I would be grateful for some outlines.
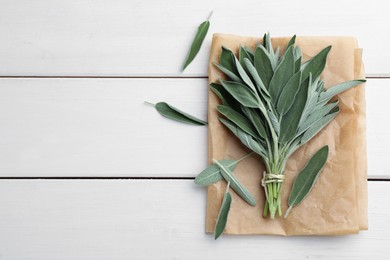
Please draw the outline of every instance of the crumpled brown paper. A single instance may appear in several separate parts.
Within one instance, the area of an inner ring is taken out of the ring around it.
[[[286,169],[286,176],[282,192],[282,208],[284,213],[288,207],[287,202],[292,183],[296,175],[304,166],[312,155],[321,147],[327,144],[330,148],[328,160],[309,196],[304,199],[301,204],[293,209],[287,219],[280,217],[274,220],[262,217],[264,201],[264,193],[260,184],[263,167],[260,157],[256,155],[250,157],[239,163],[234,173],[256,198],[258,204],[254,207],[249,205],[232,191],[233,200],[225,232],[229,234],[263,234],[286,235],[335,235],[356,233],[360,230],[366,230],[368,226],[367,213],[367,173],[365,131],[365,92],[364,85],[360,85],[338,96],[341,112],[332,122],[307,144],[299,149],[290,157]],[[304,60],[308,60],[328,45],[333,45],[322,76],[327,87],[352,79],[364,79],[365,75],[362,60],[362,50],[358,48],[356,39],[349,37],[301,37],[297,36],[296,44],[301,47]],[[250,152],[218,120],[218,115],[216,107],[221,101],[209,90],[208,112],[209,132],[209,162],[213,159],[237,159]],[[254,48],[263,39],[257,38],[218,34],[214,34],[211,49],[209,68],[209,84],[225,76],[211,63],[219,61],[222,45],[237,53],[240,45],[247,46]],[[219,211],[226,186],[225,182],[221,181],[209,187],[207,203],[206,232],[213,232],[217,216]],[[291,37],[272,38],[273,46],[283,48]]]

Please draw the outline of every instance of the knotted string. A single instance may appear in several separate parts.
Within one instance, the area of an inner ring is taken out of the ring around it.
[[[270,183],[274,183],[274,182],[278,183],[282,183],[283,182],[285,178],[284,174],[280,174],[266,173],[264,170],[263,175],[263,177],[261,181],[261,185],[264,187],[266,187],[266,184]]]

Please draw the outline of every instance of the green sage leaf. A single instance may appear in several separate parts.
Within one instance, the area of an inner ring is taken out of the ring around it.
[[[183,67],[183,71],[185,70],[188,65],[192,62],[198,53],[205,38],[209,29],[210,25],[210,23],[208,19],[207,21],[205,21],[199,25],[196,35],[191,46],[190,50]]]
[[[244,85],[240,83],[231,81],[226,81],[220,80],[221,83],[224,88],[240,103],[245,106],[255,108],[259,107],[259,103],[258,100],[253,92]]]
[[[276,104],[280,94],[288,81],[293,75],[295,70],[294,69],[294,65],[293,48],[291,45],[286,51],[280,63],[276,69],[274,74],[270,82],[269,87],[269,92],[271,96],[272,103]]]
[[[194,180],[195,184],[202,186],[205,186],[210,185],[219,181],[223,179],[222,175],[221,174],[221,170],[219,166],[215,164],[211,164],[205,169],[200,173],[198,175]],[[220,160],[219,162],[231,171],[234,171],[237,165],[238,161],[232,160]]]
[[[235,57],[234,53],[230,50],[222,46],[222,49],[220,59],[220,65],[222,66],[233,73],[237,76],[238,76],[238,73],[236,67],[235,61]]]
[[[239,61],[241,65],[245,70],[246,66],[244,62],[245,58],[246,59],[250,60],[253,64],[254,59],[254,55],[247,50],[250,48],[246,48],[242,46],[240,46],[239,53]]]
[[[295,135],[297,131],[301,118],[304,109],[306,104],[308,90],[309,80],[304,81],[306,82],[301,83],[300,87],[293,104],[287,113],[283,117],[281,121],[280,128],[280,141],[285,143],[290,141]]]
[[[217,105],[217,110],[228,119],[237,125],[240,129],[249,134],[255,138],[259,138],[257,134],[255,129],[253,128],[251,124],[246,118],[246,117],[239,113],[233,109],[227,106],[219,105],[218,107]]]
[[[335,112],[331,113],[327,115],[317,122],[310,127],[303,135],[300,142],[302,144],[304,144],[311,140],[314,136],[333,120],[337,115],[339,111],[338,107],[337,106]]]
[[[267,132],[265,128],[264,124],[259,115],[254,109],[242,106],[242,109],[245,114],[250,121],[251,121],[253,125],[256,129],[261,138],[266,139],[267,139]]]
[[[261,143],[257,141],[250,135],[241,130],[240,128],[231,121],[226,119],[220,118],[219,119],[232,133],[236,135],[243,144],[250,149],[260,155],[264,157],[266,153],[266,152],[265,148],[261,145]]]
[[[256,93],[256,89],[250,78],[246,72],[245,70],[237,59],[236,60],[237,71],[238,71],[241,78],[245,83],[245,84],[249,86],[254,93]]]
[[[329,46],[325,48],[319,53],[311,59],[302,65],[302,81],[303,81],[308,78],[310,73],[312,74],[313,79],[317,78],[322,72],[325,67],[326,61],[327,56],[331,49],[331,46]]]
[[[304,132],[312,126],[319,121],[328,114],[332,110],[336,107],[338,106],[338,101],[334,102],[333,102],[322,107],[317,107],[307,118],[299,127],[297,135],[298,136]]]
[[[191,115],[187,113],[182,111],[175,107],[165,102],[158,102],[158,103],[154,105],[155,109],[163,116],[178,122],[194,125],[207,125],[207,122],[206,122]]]
[[[352,80],[350,81],[344,82],[329,88],[324,92],[322,92],[319,99],[319,103],[324,102],[326,103],[327,102],[336,95],[337,95],[356,86],[366,82],[366,80]]]
[[[242,185],[230,170],[221,164],[216,160],[214,160],[214,163],[218,165],[221,169],[221,173],[224,178],[227,182],[230,182],[230,185],[237,194],[251,206],[255,206],[256,205],[256,201],[252,194]]]
[[[277,109],[280,115],[283,115],[287,113],[293,104],[297,93],[298,93],[300,85],[301,72],[297,72],[299,73],[294,74],[286,84],[286,85],[282,91],[277,104]]]
[[[261,45],[259,45],[256,49],[254,59],[254,65],[257,71],[257,72],[261,79],[267,89],[269,89],[269,85],[274,73],[271,61],[271,59],[265,48]]]
[[[256,69],[252,63],[251,64],[250,60],[245,58],[244,61],[244,62],[249,73],[251,75],[255,82],[257,87],[258,92],[261,94],[266,101],[270,101],[270,95],[267,89],[261,79]]]
[[[229,192],[225,192],[221,207],[218,215],[216,223],[214,232],[214,236],[215,240],[219,238],[219,237],[223,232],[226,226],[228,215],[230,209],[232,198]]]
[[[308,194],[312,189],[318,177],[326,162],[328,157],[329,149],[327,145],[317,151],[309,161],[302,171],[298,175],[294,181],[293,186],[288,199],[289,208],[286,213],[285,217],[287,217],[292,207],[297,206]]]
[[[289,41],[286,48],[287,50],[289,47],[294,45],[296,40],[296,35],[294,35]]]
[[[243,83],[242,79],[233,72],[229,70],[223,66],[219,64],[215,63],[214,64],[215,66],[224,73],[227,77],[236,82],[238,82]]]

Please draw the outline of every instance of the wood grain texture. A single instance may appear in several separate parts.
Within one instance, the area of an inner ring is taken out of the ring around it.
[[[390,42],[390,32],[387,27],[390,22],[390,2],[363,0],[358,2],[350,0],[345,1],[329,0],[320,7],[309,0],[298,2],[277,0],[273,1],[244,0],[232,5],[223,0],[174,1],[176,0],[156,1],[100,0],[96,1],[84,0],[44,0],[26,1],[0,0],[0,30],[1,34],[0,49],[0,75],[100,76],[206,76],[211,36],[213,32],[259,36],[268,31],[274,36],[297,35],[350,35],[358,38],[361,46],[364,50],[364,58],[368,75],[373,76],[390,76],[390,53],[386,51],[385,43]],[[199,55],[183,75],[180,71],[198,25],[206,19],[211,10],[214,10],[209,33]]]
[[[0,259],[19,259],[42,260],[73,259],[228,259],[258,259],[261,255],[279,259],[387,259],[388,247],[390,242],[389,223],[390,207],[387,199],[390,195],[387,182],[369,182],[369,230],[356,235],[333,237],[299,237],[245,236],[224,236],[215,242],[213,236],[204,232],[205,200],[206,189],[197,187],[190,181],[74,181],[39,181],[35,180],[11,181],[1,180],[0,185]]]
[[[207,166],[207,127],[185,125],[174,122],[160,116],[153,108],[144,104],[144,99],[153,102],[166,101],[200,118],[206,119],[207,102],[207,81],[203,79],[0,79],[0,176],[15,177],[52,176],[50,177],[76,176],[193,177]],[[367,84],[367,107],[369,178],[390,178],[390,174],[385,163],[386,157],[390,152],[390,138],[385,128],[381,127],[383,120],[389,116],[386,97],[390,95],[389,80],[369,80]]]

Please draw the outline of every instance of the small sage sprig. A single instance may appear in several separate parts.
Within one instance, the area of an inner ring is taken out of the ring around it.
[[[197,118],[187,113],[182,111],[175,107],[165,102],[159,102],[155,104],[148,102],[144,103],[150,105],[154,106],[157,111],[163,116],[172,120],[183,123],[187,124],[196,125],[207,125],[207,122]]]
[[[192,62],[198,53],[210,27],[210,21],[209,21],[211,17],[213,12],[211,12],[207,20],[200,24],[198,28],[197,32],[190,49],[182,69],[184,71],[188,65]]]
[[[234,175],[233,171],[236,167],[238,163],[255,153],[253,152],[248,154],[237,160],[217,160],[213,159],[213,164],[210,165],[198,175],[195,179],[195,184],[202,186],[210,185],[219,181],[225,179],[228,184],[219,213],[216,224],[214,232],[215,240],[219,237],[225,228],[229,210],[232,199],[230,194],[228,191],[231,186],[237,194],[250,205],[255,206],[256,202],[253,196],[238,180]]]

